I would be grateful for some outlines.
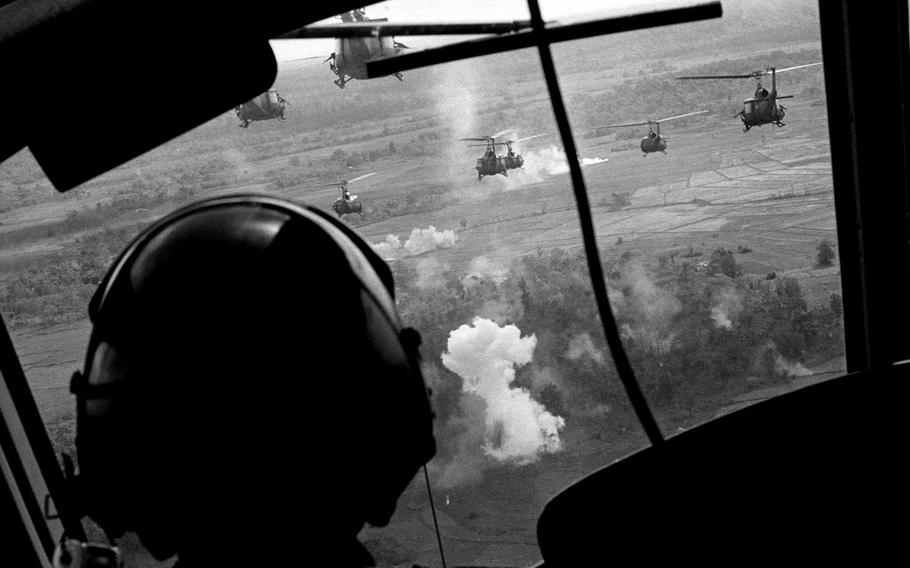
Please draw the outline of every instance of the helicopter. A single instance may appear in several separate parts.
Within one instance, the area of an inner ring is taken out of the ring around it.
[[[507,177],[509,169],[521,168],[525,162],[523,156],[515,151],[511,145],[544,135],[539,134],[515,140],[495,141],[498,137],[508,132],[508,130],[496,134],[473,138],[462,138],[461,141],[477,141],[484,142],[483,144],[469,145],[473,147],[486,147],[484,155],[477,159],[476,167],[479,182],[483,177],[500,174]],[[507,155],[496,155],[496,146],[507,146]]]
[[[702,110],[665,118],[635,123],[608,125],[600,128],[615,128],[648,125],[650,130],[647,135],[641,139],[641,149],[644,157],[651,153],[660,151],[666,155],[667,139],[660,135],[660,123],[667,121],[700,114],[707,112],[707,110]],[[653,128],[656,127],[656,132]]]
[[[328,62],[330,68],[338,77],[334,82],[339,88],[343,89],[348,81],[355,79],[366,79],[370,78],[366,71],[366,62],[371,59],[398,55],[404,49],[409,49],[407,45],[396,41],[390,36],[377,35],[372,37],[335,37],[335,49],[324,62]],[[363,7],[343,13],[339,16],[343,22],[351,23],[358,22],[386,22],[388,18],[371,19],[367,18]],[[401,81],[403,76],[396,72],[391,74]]]
[[[357,177],[350,180],[341,180],[334,182],[305,186],[303,188],[315,188],[338,187],[341,195],[332,202],[332,209],[340,219],[347,214],[358,214],[362,217],[364,215],[362,203],[356,201],[358,195],[351,195],[347,185],[351,183],[376,174],[372,172]]]
[[[520,20],[493,22],[425,23],[405,23],[389,24],[387,18],[367,18],[364,7],[341,13],[338,17],[342,20],[342,24],[322,24],[308,25],[283,34],[275,39],[282,40],[309,39],[335,39],[335,50],[325,60],[337,78],[334,82],[342,90],[351,79],[362,80],[391,75],[402,81],[404,76],[397,72],[370,74],[367,68],[368,64],[373,64],[378,60],[401,55],[403,50],[410,47],[394,39],[394,35],[462,35],[507,34],[525,31],[531,27],[530,20]]]
[[[281,121],[285,121],[285,107],[290,103],[283,98],[276,89],[269,89],[268,91],[242,104],[235,107],[235,111],[241,122],[239,126],[243,128],[248,128],[249,124],[254,121],[277,119]]]
[[[757,82],[755,93],[752,98],[746,99],[743,103],[743,109],[733,117],[739,117],[743,123],[743,132],[747,132],[754,126],[760,126],[764,124],[774,124],[779,127],[786,125],[782,122],[787,108],[777,102],[779,99],[793,98],[793,95],[778,95],[776,87],[776,73],[820,65],[822,62],[817,62],[780,69],[773,67],[744,74],[732,75],[685,76],[676,78],[682,80],[721,79],[754,78]],[[771,91],[764,88],[761,83],[761,76],[771,75]]]

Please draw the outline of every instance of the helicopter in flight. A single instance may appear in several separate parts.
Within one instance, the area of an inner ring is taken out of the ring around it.
[[[647,135],[641,139],[641,149],[644,157],[653,152],[661,152],[666,154],[667,142],[667,138],[660,135],[660,123],[681,118],[705,113],[708,110],[701,110],[680,115],[653,120],[648,120],[643,122],[620,124],[609,125],[599,128],[614,128],[640,126],[645,125],[649,126],[649,131]]]
[[[343,89],[348,81],[355,79],[366,79],[370,78],[366,70],[366,62],[371,59],[398,55],[404,49],[408,49],[408,46],[395,40],[392,36],[377,35],[372,37],[335,37],[335,49],[324,62],[328,62],[330,68],[338,77],[334,82],[339,88]],[[343,13],[339,16],[344,23],[352,23],[387,22],[388,18],[368,19],[365,13],[365,9],[360,8]],[[403,81],[403,76],[398,72],[391,74],[398,79]]]
[[[276,119],[281,121],[285,121],[285,107],[290,103],[282,97],[276,89],[269,89],[268,91],[242,104],[235,107],[235,112],[237,116],[242,122],[238,125],[243,128],[248,128],[249,124],[254,121],[258,121]]]
[[[332,202],[332,209],[340,219],[346,214],[358,214],[362,217],[364,215],[362,202],[357,201],[357,195],[352,195],[348,189],[348,184],[375,175],[374,171],[349,180],[342,179],[336,182],[331,182],[327,183],[304,186],[303,189],[312,188],[338,187],[341,195]]]
[[[427,23],[389,23],[387,18],[368,18],[363,7],[338,14],[342,24],[312,24],[283,34],[275,39],[282,40],[309,39],[334,39],[336,49],[324,60],[336,76],[335,84],[342,90],[351,79],[363,80],[390,75],[403,80],[401,73],[395,72],[377,75],[368,73],[367,65],[382,59],[398,56],[410,47],[394,39],[394,35],[464,35],[509,34],[528,30],[531,26],[530,20],[519,20],[491,22]],[[311,56],[298,59],[311,59]]]
[[[469,145],[473,147],[482,147],[486,148],[484,155],[477,159],[475,167],[478,173],[478,182],[484,177],[499,174],[508,177],[508,170],[522,167],[524,163],[524,157],[513,149],[513,144],[544,135],[539,134],[515,140],[508,140],[497,142],[496,139],[509,131],[508,130],[496,134],[473,138],[462,138],[461,141],[478,141],[484,144]],[[508,152],[504,155],[496,155],[496,148],[506,146]]]
[[[778,95],[776,87],[776,73],[820,65],[822,62],[817,62],[780,69],[773,67],[744,74],[732,75],[720,75],[690,76],[676,77],[680,80],[725,79],[754,78],[757,83],[755,92],[752,98],[746,99],[743,103],[743,109],[734,116],[738,116],[744,124],[743,132],[747,132],[754,126],[760,126],[766,124],[774,124],[779,127],[786,125],[782,122],[787,108],[777,102],[779,99],[793,98],[793,95]],[[771,74],[771,91],[764,88],[761,83],[761,77]]]

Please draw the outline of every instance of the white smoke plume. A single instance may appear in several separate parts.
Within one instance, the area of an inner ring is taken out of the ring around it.
[[[721,328],[732,329],[733,324],[733,320],[743,308],[741,298],[734,288],[730,287],[726,287],[714,295],[712,307],[710,309],[710,315],[716,327]]]
[[[419,288],[426,289],[445,285],[444,273],[449,269],[449,265],[440,261],[438,258],[431,256],[417,259],[414,265],[417,275],[415,283]]]
[[[625,292],[621,295],[611,294],[610,299],[615,313],[630,321],[619,327],[624,338],[643,343],[658,353],[666,353],[670,348],[675,338],[675,333],[669,332],[672,320],[681,310],[679,302],[671,292],[656,285],[643,266],[635,263],[628,265],[622,276]]]
[[[476,66],[469,61],[463,61],[438,66],[433,76],[439,78],[432,86],[435,102],[435,116],[450,129],[452,139],[477,137],[493,133],[485,131],[478,118],[480,116],[478,100],[483,98],[483,91],[479,86],[483,84],[484,79],[478,71]],[[474,157],[468,152],[479,149],[462,146],[471,142],[459,142],[455,144],[443,144],[438,148],[442,153],[440,163],[446,165],[446,177],[454,179],[469,179],[477,175],[474,169]]]
[[[522,168],[510,170],[508,177],[497,175],[484,179],[490,179],[506,191],[518,189],[530,184],[540,182],[550,176],[564,174],[569,172],[569,167],[564,150],[552,144],[545,147],[527,151],[523,151],[517,146],[513,146],[514,150],[523,156],[524,162]],[[609,159],[593,158],[580,158],[581,167],[602,163]]]
[[[522,465],[535,462],[542,454],[559,451],[563,446],[558,431],[565,426],[565,420],[548,412],[544,406],[532,398],[528,389],[510,386],[515,378],[515,367],[530,363],[536,344],[536,336],[522,337],[519,329],[513,325],[500,326],[489,319],[475,318],[471,325],[463,325],[449,334],[447,350],[442,356],[443,365],[462,377],[462,392],[481,397],[485,404],[482,451],[498,461]]]
[[[569,172],[569,166],[564,150],[554,145],[550,145],[547,147],[535,150],[523,154],[525,161],[522,169],[537,181],[541,180],[545,175],[555,175],[564,174]],[[581,158],[580,163],[582,167],[602,163],[609,160],[596,157],[592,158]]]
[[[457,240],[456,233],[452,230],[437,231],[435,227],[431,225],[425,229],[414,228],[403,245],[398,235],[388,234],[384,241],[379,243],[371,243],[372,248],[385,260],[390,260],[423,254],[434,250],[454,247]]]
[[[414,228],[411,233],[408,239],[403,246],[409,255],[417,255],[432,251],[441,248],[450,248],[454,246],[456,241],[456,236],[454,230],[437,231],[435,227],[431,225],[426,229]]]
[[[379,243],[371,243],[371,246],[379,256],[386,260],[394,260],[398,252],[401,248],[401,242],[398,235],[388,234],[383,242]]]
[[[484,280],[490,280],[498,285],[505,281],[509,271],[509,267],[502,263],[492,260],[488,257],[484,256],[479,256],[472,259],[468,268],[468,273],[462,281],[463,287],[468,288],[479,281]]]
[[[593,342],[591,336],[587,333],[581,333],[571,339],[568,346],[566,356],[571,360],[576,361],[585,357],[598,363],[603,364],[605,359],[603,352],[596,347]]]
[[[760,374],[766,376],[777,376],[796,377],[812,375],[814,373],[801,363],[788,360],[779,352],[775,344],[769,341],[757,350],[756,367]]]
[[[812,371],[805,367],[802,363],[789,361],[780,354],[778,353],[775,360],[775,370],[778,374],[795,377],[813,375]]]

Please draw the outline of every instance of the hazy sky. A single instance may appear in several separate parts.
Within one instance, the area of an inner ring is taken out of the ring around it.
[[[505,21],[530,19],[526,0],[388,0],[383,2],[366,6],[366,12],[369,18],[387,18],[391,22],[448,22]],[[565,22],[584,20],[632,12],[647,11],[700,3],[696,0],[539,0],[544,19]],[[334,40],[328,39],[313,40],[291,40],[273,41],[272,46],[278,60],[283,61],[311,56],[328,56],[334,49]],[[417,49],[464,40],[468,37],[449,36],[445,39],[414,36],[400,40]],[[340,23],[340,19],[332,18],[318,23]]]

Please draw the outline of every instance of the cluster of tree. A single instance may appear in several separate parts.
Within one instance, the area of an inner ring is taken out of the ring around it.
[[[40,326],[79,320],[86,317],[88,302],[112,260],[142,228],[137,225],[117,228],[106,228],[80,237],[64,252],[46,257],[37,265],[32,266],[8,278],[0,291],[0,310],[8,326],[15,328],[30,326]]]
[[[333,165],[335,170],[339,172],[346,172],[348,169],[357,167],[361,165],[398,154],[398,148],[394,141],[390,141],[386,144],[383,144],[370,150],[348,152],[341,148],[335,149],[328,159]]]
[[[420,189],[408,192],[403,199],[396,198],[377,203],[364,203],[364,217],[349,216],[347,221],[354,226],[367,222],[375,222],[398,216],[429,213],[446,207],[452,202],[447,189],[444,185],[433,184]]]

